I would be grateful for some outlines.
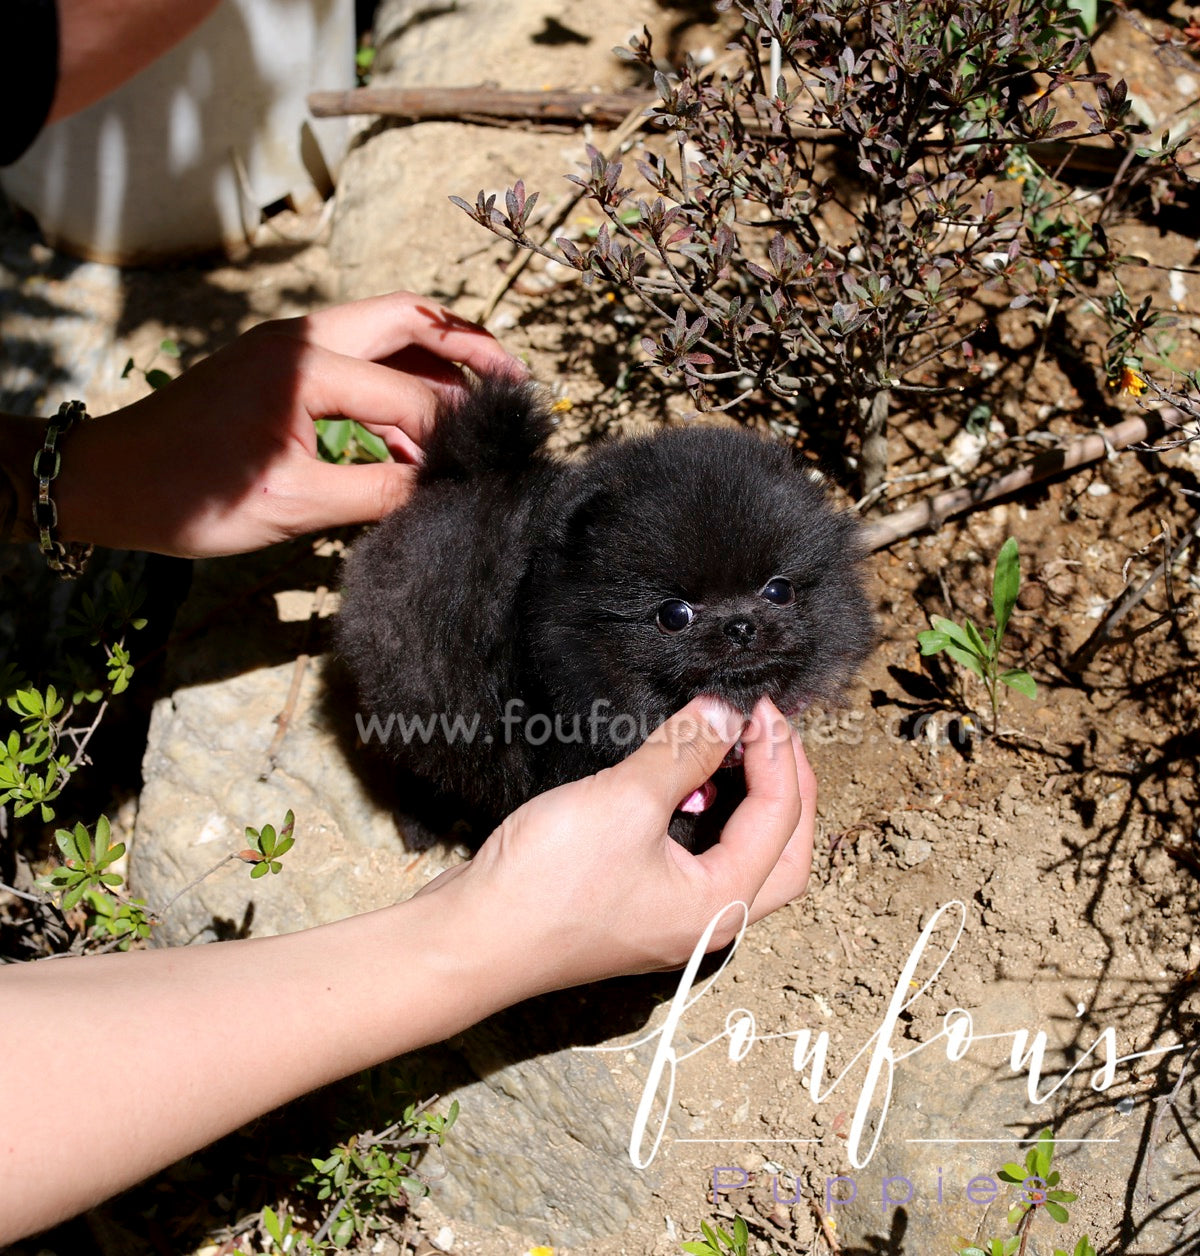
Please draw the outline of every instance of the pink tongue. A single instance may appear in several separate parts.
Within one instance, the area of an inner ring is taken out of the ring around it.
[[[714,801],[716,796],[716,788],[711,781],[706,781],[701,787],[690,794],[683,800],[678,809],[686,813],[699,814],[708,809]]]

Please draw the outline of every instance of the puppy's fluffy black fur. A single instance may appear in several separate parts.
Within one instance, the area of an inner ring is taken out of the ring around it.
[[[536,793],[614,763],[663,720],[702,692],[720,696],[747,714],[764,693],[787,714],[816,698],[834,699],[870,650],[874,630],[858,570],[860,551],[855,520],[827,505],[824,492],[788,449],[741,431],[696,426],[602,445],[577,462],[555,461],[542,449],[553,422],[532,384],[499,377],[482,379],[467,397],[438,416],[412,500],[356,545],[348,562],[336,639],[368,711],[379,717],[479,720],[473,737],[448,740],[441,722],[432,737],[392,738],[390,746],[405,767],[495,820]],[[675,835],[689,842],[688,823]]]

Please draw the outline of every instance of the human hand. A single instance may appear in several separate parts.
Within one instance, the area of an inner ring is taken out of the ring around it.
[[[376,520],[405,503],[411,490],[422,443],[440,397],[464,384],[457,362],[477,371],[524,371],[485,330],[414,294],[398,293],[339,306],[299,318],[267,322],[251,330],[162,389],[132,405],[74,429],[65,440],[61,473],[53,484],[61,539],[195,557],[244,552],[323,528]],[[384,439],[397,462],[335,467],[319,460],[313,420],[333,416],[353,418]]]
[[[817,786],[798,737],[767,698],[759,701],[747,726],[743,716],[710,698],[699,698],[669,720],[620,765],[533,798],[501,824],[470,863],[449,870],[424,887],[418,896],[444,896],[443,917],[453,920],[457,950],[485,955],[506,954],[506,965],[487,964],[489,981],[503,981],[506,989],[487,992],[502,1006],[533,994],[619,975],[683,966],[712,918],[728,904],[745,903],[754,922],[804,892],[810,874]],[[711,776],[740,735],[744,743],[747,796],[724,827],[718,845],[696,856],[669,838],[666,828],[678,803]],[[741,910],[726,911],[711,939],[709,950],[728,944],[743,923]],[[468,1000],[484,993],[466,991]]]

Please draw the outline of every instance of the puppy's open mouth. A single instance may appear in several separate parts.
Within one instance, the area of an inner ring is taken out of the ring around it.
[[[701,814],[711,808],[717,797],[717,787],[711,777],[700,787],[689,794],[679,805],[678,810],[690,814]],[[726,754],[718,770],[740,766],[744,757],[744,744],[740,739]]]
[[[712,777],[701,786],[687,795],[676,810],[690,814],[699,815],[710,809],[717,798],[717,787]],[[742,766],[745,752],[744,742],[740,738],[726,754],[717,771]],[[811,699],[806,696],[799,699],[786,710],[782,712],[790,724],[809,706]]]

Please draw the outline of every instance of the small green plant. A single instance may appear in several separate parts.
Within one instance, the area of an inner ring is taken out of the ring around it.
[[[415,1166],[426,1145],[442,1145],[446,1134],[459,1115],[459,1104],[453,1100],[446,1115],[427,1112],[431,1100],[421,1105],[409,1104],[400,1119],[378,1134],[368,1131],[356,1134],[325,1157],[312,1159],[312,1170],[301,1179],[300,1185],[309,1189],[321,1203],[335,1202],[308,1245],[315,1251],[340,1250],[391,1225],[390,1213],[429,1192]]]
[[[1043,1212],[1060,1225],[1070,1221],[1066,1205],[1078,1199],[1075,1193],[1059,1189],[1060,1175],[1053,1167],[1055,1140],[1050,1129],[1043,1129],[1022,1163],[1014,1161],[1006,1163],[996,1175],[1010,1186],[1020,1188],[1020,1194],[1007,1216],[1008,1224],[1015,1227],[1014,1233],[1004,1238],[992,1238],[975,1243],[960,1239],[954,1248],[959,1256],[1025,1256],[1032,1226],[1036,1217]],[[1054,1256],[1097,1256],[1088,1236],[1082,1236],[1070,1253],[1055,1246]]]
[[[121,374],[122,379],[128,378],[135,371],[142,375],[151,389],[158,390],[170,383],[173,377],[165,370],[153,368],[151,364],[156,360],[152,357],[144,368],[137,365],[131,356],[127,361]],[[159,354],[178,360],[181,355],[181,349],[177,341],[168,338],[161,341],[155,356]]]
[[[1023,1196],[1008,1213],[1009,1224],[1025,1225],[1037,1209],[1043,1208],[1052,1219],[1063,1225],[1070,1219],[1065,1205],[1078,1199],[1075,1193],[1056,1189],[1060,1180],[1060,1174],[1052,1168],[1055,1151],[1055,1138],[1048,1128],[1040,1132],[1036,1144],[1027,1151],[1024,1163],[1008,1162],[1001,1169],[998,1176],[1011,1185],[1022,1187]]]
[[[128,634],[145,628],[146,620],[138,614],[145,590],[127,585],[118,572],[112,571],[95,597],[85,593],[69,616],[67,636],[86,638],[88,646],[101,648],[102,660],[80,653],[67,654],[66,674],[43,686],[31,685],[18,667],[7,663],[0,673],[0,696],[17,726],[6,731],[0,726],[0,807],[12,803],[14,817],[21,818],[35,811],[44,823],[54,819],[56,801],[75,770],[88,762],[87,747],[112,699],[126,690],[135,671],[127,641]],[[84,709],[95,705],[95,714]]]
[[[993,732],[997,729],[1001,686],[1006,686],[1031,699],[1037,698],[1037,684],[1027,671],[1017,668],[1000,670],[999,656],[1005,633],[1020,590],[1018,546],[1015,538],[1008,538],[996,558],[993,582],[993,625],[978,629],[968,616],[962,626],[940,616],[932,617],[932,628],[917,634],[922,655],[933,655],[943,651],[982,680],[987,691],[991,708]]]
[[[44,883],[51,889],[64,891],[60,906],[65,912],[76,906],[87,892],[123,884],[123,877],[109,870],[110,866],[125,854],[125,843],[111,843],[111,829],[107,817],[102,815],[96,824],[93,838],[82,823],[77,822],[72,830],[57,829],[55,839],[64,861],[47,876]]]
[[[247,826],[245,831],[247,838],[253,843],[253,849],[241,852],[239,857],[254,865],[250,874],[252,878],[260,878],[269,873],[278,874],[282,869],[281,858],[293,847],[295,839],[293,835],[295,820],[293,811],[288,809],[282,827],[277,831],[272,824],[263,825],[262,830]]]
[[[748,1256],[749,1230],[744,1219],[740,1216],[735,1216],[732,1236],[720,1226],[713,1227],[701,1221],[701,1231],[704,1237],[702,1241],[689,1241],[681,1244],[682,1250],[692,1256],[723,1256],[727,1253],[731,1256]]]
[[[251,878],[280,872],[282,856],[293,846],[294,814],[289,810],[279,832],[269,823],[260,830],[247,826],[247,832],[256,848],[229,854],[174,895],[161,910],[152,909],[143,898],[126,898],[120,891],[125,879],[111,868],[125,854],[126,844],[112,841],[110,821],[101,814],[92,833],[78,821],[71,830],[57,829],[55,839],[62,861],[37,880],[38,888],[46,895],[59,894],[57,910],[64,914],[80,907],[84,912],[84,923],[72,949],[94,950],[127,949],[135,942],[147,939],[178,899],[229,861],[235,859],[252,864]]]
[[[363,42],[356,51],[355,58],[356,75],[359,86],[367,86],[370,82],[376,54],[375,46]]]
[[[287,1253],[295,1251],[300,1236],[293,1219],[287,1211],[277,1213],[269,1207],[264,1207],[262,1214],[262,1225],[269,1243],[268,1251]]]

